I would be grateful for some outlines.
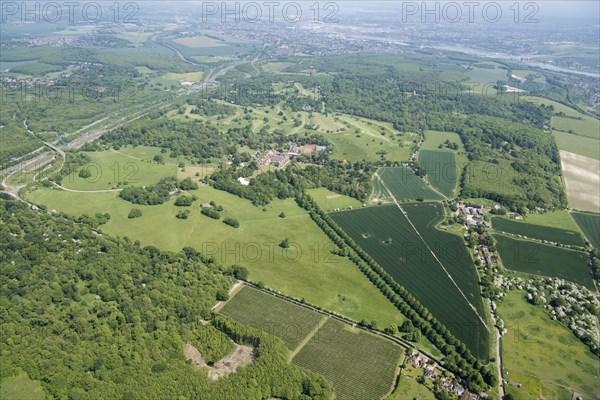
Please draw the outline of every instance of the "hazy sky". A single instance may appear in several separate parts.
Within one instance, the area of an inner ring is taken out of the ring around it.
[[[508,12],[510,6],[517,2],[522,9],[527,3],[535,3],[539,9],[538,16],[543,17],[583,18],[600,22],[600,1],[596,0],[539,0],[535,1],[523,0],[452,0],[441,0],[436,2],[443,4],[448,3],[455,3],[462,6],[466,2],[476,2],[483,6],[487,3],[499,3],[504,11]],[[338,1],[339,4],[349,8],[361,8],[376,13],[378,8],[401,8],[403,3],[414,3],[418,5],[422,4],[423,0],[399,1],[390,0],[385,2],[380,0],[374,1],[362,0],[346,1]],[[425,3],[432,4],[435,1],[426,1]]]

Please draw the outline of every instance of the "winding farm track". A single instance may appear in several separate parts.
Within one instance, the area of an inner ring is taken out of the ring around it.
[[[446,269],[441,261],[433,251],[416,228],[410,219],[405,211],[389,189],[381,177],[380,177],[378,172],[375,172],[374,176],[378,179],[381,184],[386,190],[393,201],[402,213],[413,229],[429,251],[434,258],[444,271],[453,284],[462,296],[472,309],[486,329],[489,330],[488,326],[484,319],[479,313],[476,308],[469,300],[464,293],[457,284],[451,275]]]

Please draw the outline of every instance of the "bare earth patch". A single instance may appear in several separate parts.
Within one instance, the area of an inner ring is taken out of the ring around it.
[[[212,380],[216,380],[228,374],[233,373],[240,367],[250,364],[255,358],[255,352],[252,347],[240,345],[236,345],[236,347],[232,353],[215,363],[214,366],[209,366],[202,358],[201,354],[195,347],[188,343],[186,343],[184,347],[184,354],[186,358],[192,360],[198,368],[208,368],[208,377]]]
[[[600,161],[587,157],[564,151],[560,151],[561,162],[564,176],[569,204],[571,208],[585,211],[600,212]]]

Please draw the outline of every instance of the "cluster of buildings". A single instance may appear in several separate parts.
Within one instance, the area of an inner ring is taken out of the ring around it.
[[[475,394],[468,392],[464,387],[457,383],[452,379],[441,375],[441,372],[429,358],[415,351],[409,356],[409,361],[414,369],[423,369],[423,376],[435,382],[439,377],[439,386],[450,392],[455,394],[463,400],[477,400],[479,397]]]
[[[461,205],[459,205],[460,212],[464,215],[467,227],[471,227],[484,226],[491,229],[491,224],[487,221],[485,221],[484,216],[484,211],[482,208],[462,205]]]
[[[263,166],[268,166],[273,165],[278,168],[283,168],[288,165],[291,159],[290,153],[288,153],[272,150],[268,150],[259,160],[259,164]]]
[[[283,168],[287,166],[293,156],[307,155],[308,156],[326,150],[326,146],[321,146],[314,144],[306,144],[299,147],[296,143],[288,142],[289,149],[287,152],[283,151],[269,150],[261,156],[259,152],[254,153],[253,157],[258,159],[260,166],[268,166],[272,165],[278,168]]]

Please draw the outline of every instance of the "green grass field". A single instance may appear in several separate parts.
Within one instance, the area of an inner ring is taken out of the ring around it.
[[[552,127],[555,130],[565,132],[573,131],[575,134],[590,138],[600,139],[600,121],[597,119],[588,115],[580,113],[580,112],[563,104],[551,100],[532,97],[523,97],[523,99],[534,102],[538,104],[552,105],[554,108],[554,114],[551,119]]]
[[[159,206],[137,206],[118,198],[115,193],[73,193],[52,189],[39,189],[27,195],[28,200],[68,214],[78,216],[84,213],[92,215],[98,212],[111,213],[112,219],[100,228],[106,233],[141,241],[143,245],[153,245],[166,250],[179,251],[186,246],[191,246],[224,265],[241,264],[249,268],[251,280],[264,282],[267,286],[357,320],[376,320],[384,326],[401,323],[404,318],[390,302],[368,280],[349,259],[333,255],[334,245],[312,221],[306,211],[297,206],[293,200],[275,200],[263,210],[236,196],[202,185],[198,190],[190,192],[200,199],[187,209],[191,211],[189,219],[181,220],[174,217],[183,207],[175,207],[173,199]],[[236,229],[200,214],[199,203],[213,201],[225,207],[221,218],[232,217],[240,220],[240,227]],[[143,214],[139,219],[127,219],[128,214],[133,207],[139,208]],[[289,239],[291,245],[289,249],[282,249],[278,244],[285,238]],[[279,218],[280,212],[285,212],[286,218]]]
[[[176,161],[165,156],[165,164],[159,164],[152,161],[154,155],[159,154],[161,149],[142,146],[135,148],[128,147],[117,150],[112,150],[97,152],[85,152],[92,161],[74,173],[62,178],[62,184],[65,188],[84,191],[109,189],[122,183],[126,183],[131,186],[141,186],[153,184],[162,178],[178,175]],[[81,169],[87,169],[92,175],[88,178],[81,178],[78,174]]]
[[[578,115],[570,115],[566,112],[567,117],[557,116],[552,116],[552,126],[554,130],[565,132],[569,132],[571,131],[578,135],[596,139],[600,139],[600,121],[592,117],[575,112]]]
[[[512,74],[519,76],[519,77],[526,78],[527,81],[531,81],[543,84],[544,83],[546,83],[546,79],[544,75],[539,72],[531,70],[512,70]]]
[[[43,388],[40,382],[31,380],[27,374],[24,372],[17,375],[3,379],[0,383],[0,399],[5,400],[42,400],[46,398]]]
[[[486,61],[485,65],[493,65],[495,68],[481,68],[476,66],[471,70],[467,74],[471,81],[477,82],[481,84],[495,84],[499,80],[507,81],[507,70],[505,69],[499,68],[500,65],[496,63],[487,63]]]
[[[405,376],[403,375],[400,379],[399,385],[394,392],[387,400],[404,400],[408,399],[425,400],[435,400],[436,398],[433,392],[424,385],[417,382],[414,378]]]
[[[260,66],[265,72],[269,73],[273,73],[273,72],[277,73],[281,72],[286,68],[295,64],[288,62],[270,62],[262,64]]]
[[[528,304],[523,291],[511,291],[498,306],[498,313],[504,322],[508,332],[502,339],[503,366],[508,373],[504,378],[523,384],[523,388],[518,392],[526,395],[522,399],[539,398],[539,389],[532,387],[532,382],[526,381],[521,381],[524,374],[536,377],[547,382],[551,382],[593,395],[597,395],[600,376],[599,371],[599,359],[591,353],[585,345],[564,327],[550,318],[541,308]],[[555,389],[542,384],[542,393],[555,393],[564,394],[564,391]],[[567,399],[571,397],[544,397],[548,399],[554,398]],[[533,384],[538,385],[539,381],[534,379]],[[509,392],[516,390],[510,387]]]
[[[596,214],[591,214],[576,212],[572,212],[572,216],[593,246],[600,249],[600,215]]]
[[[578,231],[579,227],[575,222],[568,210],[560,210],[551,212],[536,214],[526,214],[524,222],[532,224],[568,230],[573,231]]]
[[[418,177],[407,167],[388,167],[379,169],[379,175],[384,181],[390,191],[397,201],[402,202],[410,201],[419,198],[426,200],[439,200],[443,197],[432,190]],[[387,191],[375,177],[374,182],[374,200],[378,200],[391,201]]]
[[[530,375],[511,370],[508,374],[508,376],[513,384],[506,385],[506,393],[512,395],[514,399],[532,400],[543,399],[554,400],[571,399],[574,391],[555,385],[546,381],[541,381],[540,379]],[[521,388],[517,386],[521,384]]]
[[[293,363],[322,374],[332,383],[336,392],[336,398],[347,400],[379,399],[385,396],[392,388],[397,368],[401,361],[404,349],[390,341],[384,340],[372,334],[359,330],[353,330],[347,325],[339,321],[329,319],[293,359]]]
[[[419,162],[427,172],[427,181],[440,192],[449,198],[453,198],[458,181],[457,172],[458,168],[454,154],[450,152],[441,151],[421,150],[419,153]]]
[[[596,139],[558,131],[553,131],[553,135],[559,149],[598,160],[600,160],[600,141]]]
[[[452,152],[456,154],[462,154],[466,160],[466,154],[463,154],[465,150],[460,137],[457,133],[451,132],[438,131],[426,130],[424,133],[424,141],[419,148],[422,150],[432,150],[445,151]],[[456,143],[458,146],[458,150],[454,150],[446,147],[444,143],[447,139],[452,143]],[[442,148],[438,147],[442,144]]]
[[[323,209],[327,211],[332,211],[336,209],[348,209],[349,207],[356,208],[360,208],[363,204],[356,199],[348,196],[338,194],[325,188],[318,188],[316,189],[310,189],[306,191],[319,205]]]
[[[251,287],[244,286],[218,311],[233,319],[262,330],[281,339],[290,350],[294,350],[310,332],[316,328],[323,316],[317,313],[289,302],[264,293]]]
[[[168,80],[177,81],[192,81],[196,82],[200,81],[203,75],[203,71],[196,71],[198,72],[180,73],[172,73],[170,72],[165,75],[164,74],[164,79]]]
[[[457,284],[457,288],[397,207],[393,205],[366,208],[358,210],[332,213],[332,218],[399,283],[408,290],[438,319],[448,327],[477,356],[483,359],[488,358],[488,334],[466,299],[461,295],[461,291],[483,318],[484,312],[479,290],[476,271],[460,237],[434,228],[435,224],[441,220],[444,212],[441,204],[426,203],[405,205],[404,208],[412,222]]]
[[[503,235],[493,235],[497,242],[497,246],[499,254],[505,267],[509,269],[521,272],[545,276],[562,278],[584,286],[594,291],[594,286],[590,271],[588,264],[588,254],[581,252],[527,241],[514,239]]]
[[[495,217],[492,221],[493,228],[499,231],[526,236],[526,237],[560,243],[568,245],[584,246],[584,242],[583,239],[578,231],[573,231],[521,222],[500,217]]]

